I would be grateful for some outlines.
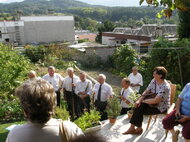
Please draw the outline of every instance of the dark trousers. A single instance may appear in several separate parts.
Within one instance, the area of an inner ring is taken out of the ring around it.
[[[120,114],[121,115],[127,114],[128,111],[132,109],[130,108],[122,108]]]
[[[58,106],[60,107],[60,96],[61,98],[60,93],[61,95],[60,91],[56,91],[55,94],[56,92],[57,105]]]
[[[79,102],[80,110],[83,114],[84,113],[84,109],[87,109],[88,113],[90,110],[90,105],[91,99],[90,101],[90,96],[85,97],[84,99],[81,99],[79,96]]]
[[[67,103],[67,109],[69,112],[70,116],[74,116],[74,113],[78,118],[79,116],[79,111],[80,113],[79,106],[78,100],[79,100],[77,95],[75,93],[68,91],[64,91],[65,99]]]
[[[140,107],[135,108],[131,119],[130,122],[132,124],[138,127],[142,127],[143,117],[143,115],[150,115],[161,114],[160,110],[159,110],[155,107],[151,107],[150,105],[143,103],[139,106]],[[164,111],[163,113],[165,113]]]
[[[179,124],[183,126],[182,133],[183,137],[186,139],[190,139],[190,120],[182,123],[175,121],[176,115],[175,117],[176,110],[173,111],[164,118],[162,122],[163,124],[164,129],[169,130],[173,129],[174,127],[175,126]]]
[[[106,111],[105,113],[105,111],[107,104],[107,100],[106,102],[102,102],[97,100],[95,102],[95,106],[98,112],[99,111],[101,115],[101,117],[100,121],[106,120],[108,118],[107,113]]]

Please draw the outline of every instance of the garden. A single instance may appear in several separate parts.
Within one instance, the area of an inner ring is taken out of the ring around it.
[[[190,73],[186,70],[190,68],[190,39],[184,39],[173,42],[171,42],[164,38],[160,38],[149,51],[148,56],[139,56],[133,48],[128,45],[124,45],[118,48],[115,52],[109,59],[105,65],[97,63],[96,68],[88,66],[87,67],[83,64],[77,62],[72,59],[72,56],[77,52],[67,48],[67,44],[63,44],[58,46],[53,44],[48,46],[26,46],[24,52],[16,51],[7,45],[0,44],[0,91],[0,105],[1,103],[0,112],[0,141],[5,141],[8,132],[5,128],[13,124],[23,124],[25,121],[22,110],[19,104],[18,98],[14,94],[15,88],[22,84],[27,78],[27,73],[31,70],[36,70],[38,75],[41,76],[45,74],[49,65],[54,65],[62,76],[66,76],[65,69],[69,66],[76,66],[85,71],[95,79],[99,72],[108,73],[108,82],[114,87],[114,93],[116,97],[109,102],[107,111],[110,118],[115,119],[119,114],[120,108],[118,96],[120,89],[120,81],[122,77],[128,76],[133,66],[139,66],[139,72],[143,75],[144,81],[144,86],[142,87],[140,92],[142,92],[151,80],[152,76],[152,71],[155,66],[165,66],[168,70],[168,80],[177,85],[176,97],[180,93],[181,89],[189,80],[188,75],[189,77]],[[86,113],[74,121],[83,131],[88,130],[88,128],[99,125],[100,115],[93,107],[91,111]],[[66,120],[70,118],[69,114],[66,110],[66,104],[63,100],[62,103],[61,108],[56,108],[54,116],[55,118],[59,118]]]

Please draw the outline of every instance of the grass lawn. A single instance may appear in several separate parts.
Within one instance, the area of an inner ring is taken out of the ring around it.
[[[4,129],[14,124],[22,124],[26,122],[22,121],[20,122],[14,122],[8,123],[0,124],[0,142],[5,142],[6,140],[7,135],[9,131],[5,130],[7,129]]]

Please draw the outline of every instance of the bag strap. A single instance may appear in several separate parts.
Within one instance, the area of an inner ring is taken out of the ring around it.
[[[87,85],[85,89],[85,92],[87,92],[89,85],[90,82],[88,81]]]
[[[62,142],[69,142],[66,132],[64,125],[62,120],[60,120],[59,129],[61,136]]]

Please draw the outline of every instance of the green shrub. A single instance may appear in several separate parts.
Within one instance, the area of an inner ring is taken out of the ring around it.
[[[108,105],[106,109],[106,111],[108,115],[108,117],[113,118],[117,118],[118,115],[119,117],[121,110],[120,99],[116,98],[118,97],[114,97],[108,101]]]
[[[56,108],[55,113],[53,117],[58,119],[67,120],[70,118],[69,113],[66,109],[65,107],[59,107],[61,108],[57,107]]]
[[[121,77],[125,77],[129,75],[131,71],[132,67],[137,65],[137,61],[138,57],[136,51],[131,47],[127,45],[124,45],[116,49],[116,52],[110,57],[110,61],[112,64],[112,68],[114,68],[115,72],[121,76]]]
[[[93,127],[98,125],[100,120],[100,114],[99,112],[95,110],[91,110],[89,114],[89,112],[85,112],[84,115],[83,115],[73,122],[78,126],[84,131],[88,128]]]
[[[15,87],[19,86],[26,78],[26,76],[31,67],[31,65],[28,59],[21,55],[17,53],[17,52],[2,44],[0,44],[0,88],[1,92],[9,92],[10,94],[14,92]]]

